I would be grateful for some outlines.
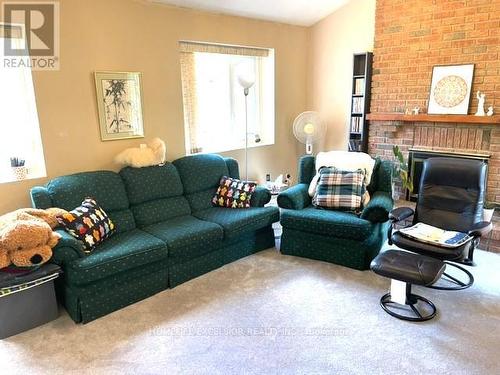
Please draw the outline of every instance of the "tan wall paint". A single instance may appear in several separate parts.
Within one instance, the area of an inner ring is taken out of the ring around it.
[[[291,124],[295,116],[306,109],[307,73],[307,59],[306,54],[309,30],[306,28],[229,16],[205,13],[185,9],[156,5],[141,0],[61,0],[61,70],[54,72],[34,72],[34,81],[47,168],[48,178],[80,171],[119,168],[112,161],[113,157],[124,148],[135,146],[156,136],[166,140],[168,161],[185,155],[180,72],[177,41],[182,39],[207,41],[274,48],[276,61],[276,145],[250,149],[250,177],[262,179],[267,171],[274,174],[289,172],[295,175],[298,151],[302,149],[293,138]],[[144,120],[147,139],[100,142],[93,73],[97,70],[124,71],[143,71]],[[29,205],[29,187],[45,183],[47,179],[0,184],[0,213]],[[239,159],[242,167],[244,152],[241,150],[225,154]]]
[[[325,117],[328,128],[327,135],[323,144],[318,145],[320,149],[328,150],[339,149],[347,149],[348,117],[349,119],[353,53],[373,50],[373,46],[375,23],[375,0],[351,0],[342,7],[327,17],[311,27],[308,68],[308,107],[321,112]]]

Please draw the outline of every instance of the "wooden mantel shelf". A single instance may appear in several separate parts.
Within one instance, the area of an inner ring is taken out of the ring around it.
[[[411,122],[428,122],[451,123],[487,124],[488,125],[500,125],[500,115],[488,116],[462,115],[432,115],[426,114],[412,115],[408,115],[400,113],[371,113],[367,115],[367,119],[371,121],[388,121]]]

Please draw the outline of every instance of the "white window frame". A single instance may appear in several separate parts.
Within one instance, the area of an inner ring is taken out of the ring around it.
[[[268,57],[256,56],[248,56],[255,58],[256,66],[256,81],[250,90],[250,95],[258,94],[258,126],[249,124],[248,143],[249,148],[273,145],[275,142],[275,85],[274,80],[275,76],[274,49],[269,49]],[[207,153],[224,152],[245,149],[245,132],[243,130],[241,139],[234,140],[223,146],[219,145],[210,146],[200,142],[199,147],[203,146],[201,153]],[[230,96],[231,108],[230,114],[233,121],[233,126],[237,126],[234,122],[236,115],[236,110],[235,99],[238,94],[235,90],[235,66],[230,66],[228,72],[230,75],[230,88],[228,94]],[[192,145],[189,138],[189,124],[185,120],[185,127],[186,133],[185,142],[187,155],[199,152],[191,152]],[[215,52],[193,52],[196,60],[196,54],[211,53]],[[256,134],[260,137],[260,142],[255,142]],[[241,86],[241,97],[244,98],[243,89]],[[216,128],[212,133],[216,134]]]
[[[25,157],[26,163],[25,168],[26,174],[24,178],[20,178],[22,174],[16,173],[10,165],[10,160],[0,160],[0,183],[5,183],[46,177],[46,168],[37,107],[32,72],[26,63],[24,67],[11,67],[3,68],[4,64],[4,58],[9,58],[3,55],[3,47],[0,47],[1,50],[0,69],[22,69],[22,76],[25,86],[26,97],[24,98],[26,103],[25,123],[21,125],[22,131],[28,132],[31,136],[27,138],[25,151],[18,154],[12,154],[11,157]],[[21,38],[12,38],[18,39],[19,47],[24,49],[27,45],[25,27],[23,24],[10,24],[0,23],[0,28],[18,28],[21,32]],[[0,110],[0,127],[7,126],[16,126],[16,124],[12,125],[9,121],[1,118],[2,114]],[[22,59],[29,62],[30,56],[20,56],[15,59]],[[0,128],[0,136],[7,133]],[[0,39],[8,39],[3,37],[0,34]],[[3,147],[2,142],[0,142],[0,147]]]

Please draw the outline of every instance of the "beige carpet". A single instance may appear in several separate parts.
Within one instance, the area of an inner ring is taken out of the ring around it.
[[[443,292],[418,288],[418,292],[435,302],[440,312],[435,319],[425,323],[409,323],[392,318],[382,311],[377,303],[390,282],[369,272],[362,272],[325,263],[281,255],[273,248],[227,266],[86,325],[76,325],[64,314],[54,322],[0,342],[0,374],[335,374],[500,374],[500,255],[477,251],[477,266],[473,270],[477,280],[473,288],[458,292]]]

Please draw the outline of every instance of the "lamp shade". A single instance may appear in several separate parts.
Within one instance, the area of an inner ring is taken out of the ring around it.
[[[236,69],[236,73],[238,81],[238,82],[244,89],[248,89],[254,85],[255,81],[255,74],[252,68],[249,64],[239,64]]]

